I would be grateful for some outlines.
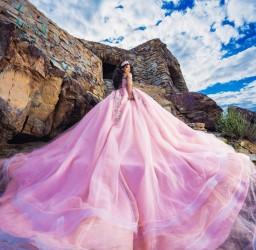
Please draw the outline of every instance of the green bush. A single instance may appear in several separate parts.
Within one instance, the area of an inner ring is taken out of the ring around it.
[[[227,136],[235,138],[242,138],[246,136],[248,132],[249,122],[247,121],[237,112],[231,110],[227,113],[222,113],[219,119],[215,125],[216,131],[220,132]]]

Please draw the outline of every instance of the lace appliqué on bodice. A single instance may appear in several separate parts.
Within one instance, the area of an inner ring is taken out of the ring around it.
[[[114,98],[114,102],[113,117],[114,123],[116,123],[120,120],[122,111],[121,108],[122,100],[124,99],[122,95],[119,90],[116,90],[115,93]]]
[[[138,101],[142,103],[146,108],[147,106],[145,100],[143,99],[137,91],[136,88],[133,87],[133,91],[134,99],[136,100],[128,100],[127,84],[127,80],[125,77],[122,81],[122,83],[119,89],[115,91],[114,98],[114,102],[113,117],[114,123],[117,124],[121,117],[125,103],[127,103],[127,101]]]
[[[115,91],[114,98],[114,105],[113,114],[113,118],[115,125],[120,120],[122,112],[122,108],[123,106],[125,93],[127,84],[126,79],[123,79],[120,88]]]

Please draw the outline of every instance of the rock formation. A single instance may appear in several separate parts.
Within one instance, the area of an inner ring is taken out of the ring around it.
[[[153,39],[130,50],[121,49],[98,43],[76,38],[66,32],[49,19],[32,4],[24,0],[0,0],[0,109],[1,121],[0,143],[5,143],[10,140],[17,141],[23,138],[27,140],[35,138],[52,138],[78,121],[111,91],[112,74],[117,63],[125,59],[130,60],[134,67],[134,86],[147,89],[150,96],[159,93],[160,100],[164,107],[192,127],[205,130],[200,124],[205,123],[206,129],[212,129],[212,125],[221,111],[214,101],[202,102],[194,107],[186,108],[184,99],[197,96],[206,99],[211,99],[202,94],[189,92],[182,74],[178,61],[159,39]],[[182,101],[178,99],[182,96]],[[213,104],[210,108],[209,103]]]
[[[166,44],[162,43],[159,39],[153,39],[142,44],[130,50],[120,49],[122,48],[116,48],[99,43],[87,41],[83,39],[79,39],[83,44],[102,60],[103,64],[103,79],[111,79],[115,67],[121,58],[129,60],[132,64],[134,68],[134,81],[146,84],[164,87],[168,94],[173,94],[188,90],[179,65],[178,61],[166,47]]]
[[[28,2],[8,1],[0,1],[0,109],[1,121],[0,142],[3,143],[17,135],[20,138],[41,138],[46,135],[51,138],[53,137],[78,121],[98,102],[104,97],[102,74],[102,63],[94,54],[74,38],[62,30],[49,20],[32,5]],[[73,42],[77,45],[72,46]]]
[[[206,127],[209,129],[214,130],[214,126],[215,122],[219,117],[219,115],[223,110],[216,104],[217,103],[207,96],[201,93],[193,92],[181,92],[183,93],[172,94],[168,96],[168,98],[182,115],[186,117],[192,122],[204,122]]]

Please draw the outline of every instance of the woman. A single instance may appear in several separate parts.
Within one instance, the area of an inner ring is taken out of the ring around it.
[[[117,89],[121,87],[123,87],[122,84],[122,80],[125,79],[126,79],[127,87],[128,96],[128,100],[134,100],[134,96],[132,90],[132,78],[131,67],[128,61],[124,61],[116,67],[116,68],[113,75],[113,84],[115,89]]]
[[[0,224],[2,240],[14,245],[17,241],[28,242],[39,249],[61,250],[66,249],[84,249],[153,250],[216,249],[226,240],[248,193],[249,181],[255,181],[254,165],[245,154],[235,152],[233,148],[211,134],[194,130],[162,107],[151,97],[132,85],[132,68],[128,60],[117,65],[113,77],[114,91],[87,113],[79,122],[46,145],[27,153],[20,153],[2,160],[4,179],[7,187],[0,200]]]

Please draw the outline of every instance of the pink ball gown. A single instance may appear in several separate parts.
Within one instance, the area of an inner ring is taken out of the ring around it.
[[[134,100],[128,100],[128,96],[126,79],[123,79],[121,88],[112,92],[92,109],[77,123],[47,144],[30,152],[16,154],[9,158],[2,159],[4,179],[8,185],[0,200],[0,219],[1,237],[11,244],[19,241],[31,243],[37,249],[60,250],[88,249],[107,250],[170,250],[187,250],[215,249],[227,239],[233,224],[247,196],[252,170],[255,166],[247,155],[235,152],[235,150],[212,134],[194,130],[166,110],[151,97],[141,90],[133,86]]]

